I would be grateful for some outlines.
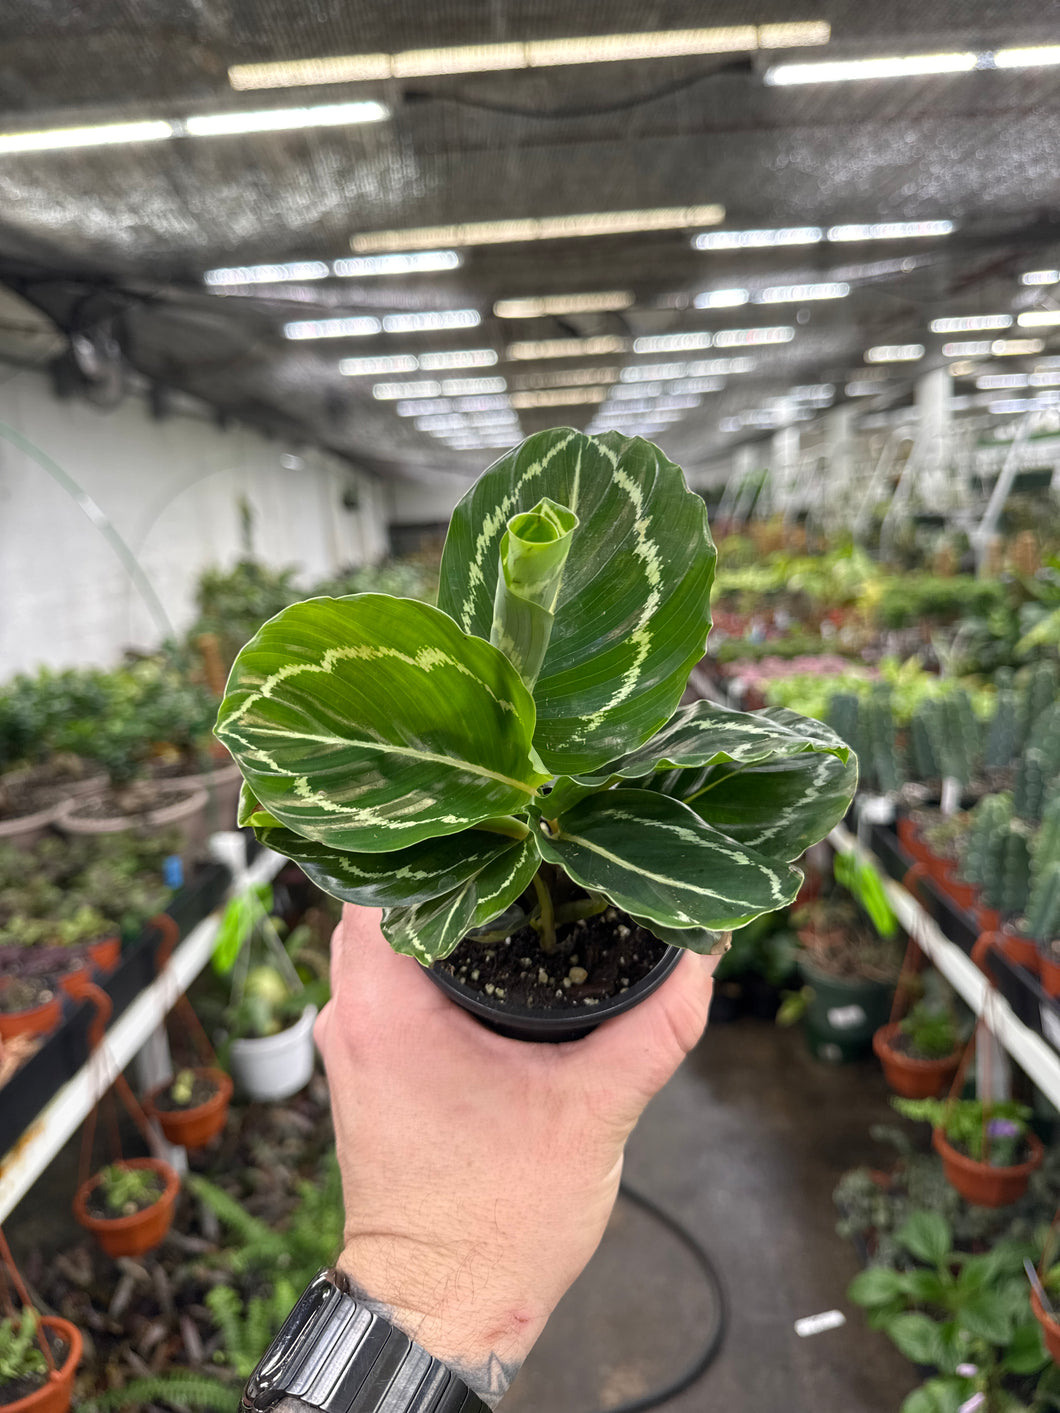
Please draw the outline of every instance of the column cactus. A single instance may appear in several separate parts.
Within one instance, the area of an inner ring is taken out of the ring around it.
[[[1018,767],[1014,787],[1014,809],[1019,818],[1035,823],[1041,819],[1047,792],[1060,773],[1060,701],[1055,701],[1040,715],[1033,727]]]
[[[940,747],[941,733],[937,725],[938,701],[933,699],[926,699],[919,705],[911,718],[909,732],[909,747],[910,763],[919,780],[926,782],[940,779],[943,773],[942,762],[937,752]]]
[[[1021,689],[1018,718],[1018,727],[1021,746],[1028,742],[1038,718],[1056,701],[1060,687],[1060,673],[1054,663],[1042,660],[1028,670]]]
[[[1006,792],[984,796],[973,812],[972,826],[966,838],[959,874],[965,881],[976,884],[982,888],[988,902],[999,891],[1003,858],[1004,841],[1010,829],[1013,816],[1011,795]]]
[[[1002,687],[997,690],[994,714],[988,726],[984,751],[984,764],[987,769],[1003,770],[1012,764],[1017,754],[1019,735],[1019,697],[1011,687]]]
[[[1042,944],[1047,944],[1060,937],[1060,860],[1052,860],[1046,868],[1037,874],[1031,889],[1026,911],[1025,930],[1026,934]]]
[[[876,690],[861,706],[860,716],[864,718],[867,749],[867,755],[859,758],[863,764],[871,764],[872,783],[882,794],[896,793],[904,782],[904,775],[899,760],[891,694],[888,688]]]

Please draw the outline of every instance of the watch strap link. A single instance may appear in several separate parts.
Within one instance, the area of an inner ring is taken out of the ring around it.
[[[322,1413],[491,1413],[488,1407],[454,1372],[400,1331],[340,1289],[327,1272],[322,1272],[305,1291],[248,1383],[242,1408],[252,1410],[268,1408],[284,1396],[294,1398]]]

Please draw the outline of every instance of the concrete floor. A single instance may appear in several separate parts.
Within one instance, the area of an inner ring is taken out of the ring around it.
[[[844,1169],[886,1158],[868,1134],[870,1124],[894,1118],[877,1065],[871,1060],[837,1069],[811,1059],[800,1034],[751,1019],[712,1028],[669,1086],[651,1105],[630,1143],[625,1179],[686,1225],[708,1251],[723,1282],[728,1320],[720,1352],[702,1381],[663,1406],[670,1413],[894,1413],[917,1380],[913,1370],[884,1337],[869,1330],[844,1293],[858,1266],[852,1247],[834,1233],[833,1187]],[[620,1200],[602,1247],[554,1317],[503,1404],[505,1413],[583,1413],[615,1407],[663,1385],[694,1359],[714,1319],[715,1307],[696,1265],[674,1238],[639,1210]],[[847,1314],[847,1325],[806,1339],[794,1334],[795,1319],[836,1308]]]

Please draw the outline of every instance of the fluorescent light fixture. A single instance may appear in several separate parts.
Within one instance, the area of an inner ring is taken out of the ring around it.
[[[237,90],[254,90],[523,69],[811,46],[828,44],[831,28],[827,21],[813,20],[770,24],[653,31],[419,49],[390,53],[382,52],[234,65],[228,71],[230,85]]]
[[[847,383],[844,390],[847,396],[852,397],[873,396],[882,391],[885,385],[878,381],[854,381]]]
[[[750,292],[743,288],[731,288],[702,292],[696,295],[693,301],[694,308],[703,309],[733,307],[745,304],[750,300]]]
[[[518,425],[518,418],[514,411],[509,409],[492,412],[473,412],[464,414],[467,421],[475,427],[493,427],[503,425]]]
[[[564,216],[464,223],[453,225],[360,233],[351,238],[351,248],[359,254],[410,248],[458,247],[645,232],[715,225],[724,219],[724,207],[715,204],[701,206],[660,208],[580,214]]]
[[[751,372],[756,367],[755,359],[748,357],[738,357],[660,364],[632,365],[622,370],[621,379],[622,383],[634,383],[679,378],[683,376],[700,377],[710,377]]]
[[[236,111],[187,117],[183,128],[189,136],[216,136],[357,124],[384,120],[390,116],[390,110],[384,104],[372,100],[337,104],[318,105],[307,107],[281,108],[253,111]]]
[[[843,298],[850,294],[850,285],[844,282],[824,282],[766,287],[754,296],[756,303],[767,304],[811,301]]]
[[[621,383],[634,383],[651,382],[662,379],[670,379],[682,376],[688,371],[688,365],[682,361],[673,363],[659,364],[635,365],[624,368],[621,373]]]
[[[725,379],[721,377],[693,377],[675,380],[667,385],[667,393],[708,393],[718,391],[725,387]]]
[[[1022,388],[1030,386],[1029,376],[1024,374],[987,374],[976,378],[976,388],[985,390],[989,389]]]
[[[460,396],[478,393],[499,393],[507,391],[507,384],[504,378],[463,378],[443,380],[442,385],[442,392],[444,396]]]
[[[689,333],[643,337],[635,339],[633,347],[635,353],[658,353],[675,352],[710,348],[714,341],[714,336],[708,332]]]
[[[722,358],[694,361],[688,364],[686,371],[689,376],[723,376],[753,372],[756,366],[756,359],[744,356],[738,356],[734,358]]]
[[[840,82],[870,79],[891,78],[966,72],[975,69],[979,61],[978,54],[969,51],[906,55],[777,65],[767,71],[764,77],[766,83],[779,86],[798,84]]]
[[[509,360],[514,361],[591,356],[605,356],[628,352],[630,348],[629,339],[613,336],[598,336],[583,338],[573,338],[518,342],[508,345],[505,356]]]
[[[649,398],[643,398],[630,400],[621,405],[608,405],[604,414],[611,419],[642,416],[645,412],[653,410],[655,403]]]
[[[615,367],[602,367],[588,367],[569,370],[551,370],[535,373],[522,373],[515,376],[515,386],[521,390],[607,384],[617,382],[620,371]]]
[[[383,317],[383,329],[390,333],[425,332],[475,327],[481,323],[481,316],[476,309],[457,309],[453,310],[427,311],[390,315]]]
[[[338,366],[340,374],[351,377],[374,376],[397,373],[416,372],[419,366],[419,360],[413,355],[379,355],[381,356],[341,359]]]
[[[662,394],[664,386],[662,382],[635,382],[633,383],[621,383],[611,389],[611,398],[619,401],[657,396]]]
[[[1011,399],[993,401],[988,404],[988,410],[994,414],[1010,414],[1041,410],[1054,405],[1053,401],[1042,397],[1037,398]]]
[[[930,331],[934,333],[951,333],[999,330],[1011,327],[1013,320],[1011,315],[999,314],[932,319],[929,325]]]
[[[944,357],[962,359],[988,356],[991,352],[991,341],[956,341],[943,344],[941,352]]]
[[[372,387],[372,396],[377,400],[396,400],[410,398],[433,398],[441,395],[442,389],[439,383],[427,380],[412,382],[400,382],[378,383]]]
[[[455,411],[454,404],[448,400],[440,398],[435,398],[402,400],[396,403],[395,410],[400,417],[418,417],[435,414],[448,413]]]
[[[305,340],[367,336],[379,333],[382,327],[378,319],[370,316],[360,316],[307,321],[296,321],[284,325],[284,336],[292,340]]]
[[[1021,282],[1025,285],[1033,286],[1048,285],[1060,283],[1060,270],[1052,269],[1025,272],[1021,277]]]
[[[462,415],[456,414],[433,414],[415,419],[415,426],[420,430],[424,430],[436,434],[447,431],[467,429],[468,423]]]
[[[969,359],[963,359],[952,363],[947,370],[952,379],[972,377],[978,370],[979,365],[977,360]]]
[[[419,367],[424,371],[435,371],[494,366],[498,361],[498,353],[492,349],[470,349],[432,352],[421,354],[418,360]]]
[[[1031,374],[1029,378],[1029,385],[1037,387],[1052,387],[1060,385],[1060,370],[1054,371],[1037,371]]]
[[[137,143],[165,140],[176,136],[176,129],[171,122],[159,120],[144,120],[140,121],[30,131],[0,132],[0,155]]]
[[[1060,66],[1060,45],[1041,45],[1039,46],[1015,47],[1001,49],[994,52],[993,59],[995,67],[1005,69],[1013,69]]]
[[[865,361],[871,364],[918,361],[925,355],[925,347],[920,344],[907,344],[905,345],[884,345],[872,347],[866,350],[864,355]]]
[[[463,261],[456,250],[426,250],[422,251],[346,258],[337,260],[333,263],[333,274],[343,278],[364,278],[424,272],[437,272],[457,268]]]
[[[939,236],[951,234],[956,229],[955,223],[949,220],[927,220],[921,221],[837,225],[828,229],[827,238],[830,242],[849,242],[875,240],[888,240]]]
[[[532,297],[497,301],[493,306],[493,312],[497,317],[513,319],[580,313],[617,311],[629,308],[635,303],[635,295],[630,291],[617,290],[600,292],[558,296]]]
[[[532,391],[511,394],[511,406],[521,409],[599,403],[607,396],[608,388],[600,386],[587,388]]]
[[[721,348],[743,346],[759,346],[788,343],[795,337],[795,329],[789,325],[757,328],[724,330],[714,334],[714,347]]]
[[[1045,345],[1042,339],[1004,339],[994,341],[991,345],[991,354],[998,357],[1003,356],[1022,356],[1040,353],[1044,350]]]
[[[465,413],[510,410],[514,403],[507,395],[495,395],[487,394],[458,397],[451,404],[454,409]]]
[[[728,250],[814,244],[823,240],[823,231],[817,227],[795,227],[789,228],[713,232],[697,235],[692,242],[694,248],[702,250]]]
[[[322,261],[304,261],[279,264],[267,264],[251,266],[222,268],[207,271],[204,275],[204,282],[210,286],[224,286],[273,283],[289,281],[305,281],[326,278],[330,272],[327,263]]]
[[[1060,310],[1034,310],[1018,314],[1018,324],[1022,327],[1043,327],[1060,325]]]
[[[797,386],[790,388],[788,395],[798,401],[819,401],[833,398],[835,391],[834,384],[818,384]]]

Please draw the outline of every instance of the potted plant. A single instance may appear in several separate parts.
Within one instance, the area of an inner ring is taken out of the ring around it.
[[[175,1077],[150,1092],[143,1102],[144,1112],[159,1124],[166,1139],[171,1143],[187,1148],[202,1147],[223,1130],[233,1087],[231,1077],[217,1067],[202,1067],[180,1069]]]
[[[34,1310],[24,1307],[21,1317],[0,1319],[0,1413],[65,1413],[71,1402],[74,1375],[82,1354],[83,1343],[80,1331],[67,1320],[52,1316],[38,1318]],[[50,1367],[41,1344],[42,1339],[47,1341],[54,1368]]]
[[[1002,1207],[1017,1201],[1025,1192],[1030,1173],[1040,1165],[1043,1155],[1043,1143],[1026,1127],[1032,1111],[1014,1101],[986,1101],[979,1099],[896,1099],[892,1101],[897,1110],[910,1119],[928,1121],[933,1127],[932,1144],[941,1158],[946,1179],[968,1202],[985,1207]]]
[[[75,1196],[73,1211],[78,1222],[93,1233],[105,1253],[113,1257],[141,1255],[157,1246],[169,1229],[180,1184],[179,1176],[169,1164],[155,1158],[136,1158],[113,1163],[102,1169],[80,1186]]]
[[[0,980],[0,1039],[9,1040],[20,1035],[47,1035],[58,1026],[61,1016],[61,1000],[52,981],[45,976],[32,977],[8,977]]]
[[[845,814],[856,782],[856,761],[830,728],[783,710],[750,715],[701,702],[679,707],[690,671],[704,652],[715,557],[702,499],[686,489],[680,470],[644,440],[558,429],[534,435],[487,470],[454,511],[442,557],[439,607],[374,593],[296,603],[265,624],[237,657],[215,728],[245,775],[240,820],[337,898],[384,909],[382,929],[394,949],[415,956],[453,999],[505,1032],[532,1038],[571,1038],[640,1000],[664,980],[684,949],[720,951],[730,930],[792,901],[802,877],[792,863]]]
[[[898,1094],[913,1099],[936,1097],[947,1089],[955,1074],[960,1060],[960,1045],[956,1023],[950,1010],[920,1000],[902,1020],[889,1023],[876,1031],[873,1037],[873,1049],[881,1063],[888,1086]]]

